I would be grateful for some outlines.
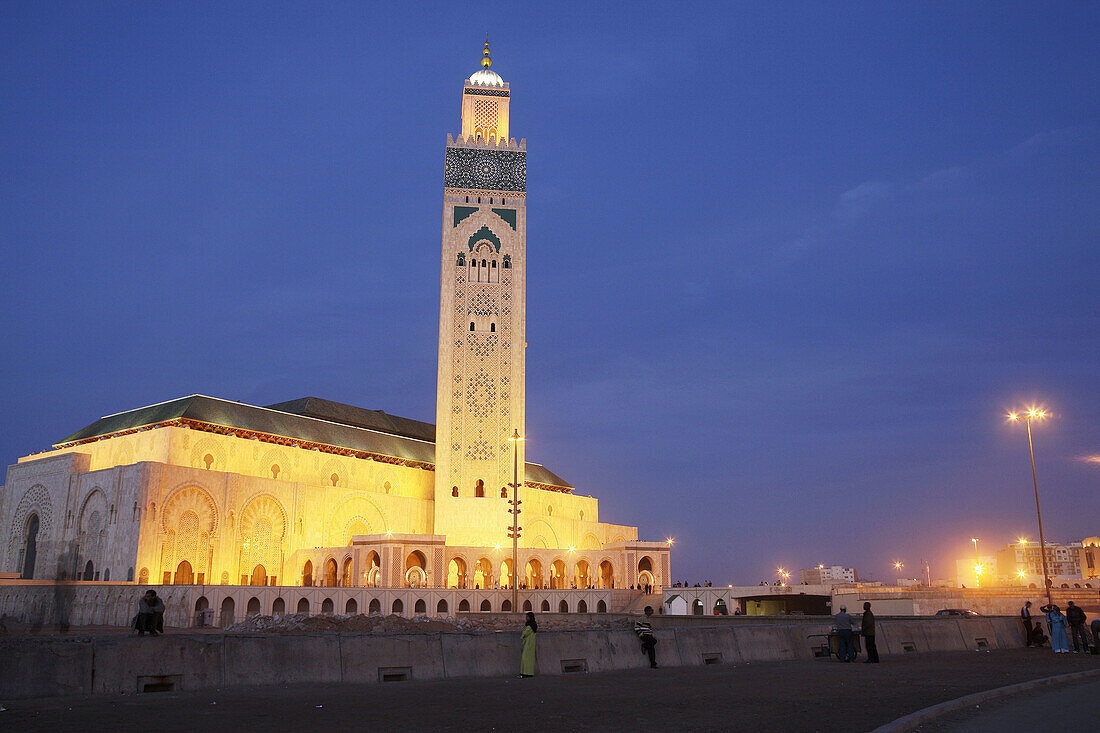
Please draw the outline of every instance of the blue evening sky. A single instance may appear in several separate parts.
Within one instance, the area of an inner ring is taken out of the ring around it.
[[[0,458],[10,463],[107,414],[197,392],[261,405],[311,395],[434,421],[443,144],[458,128],[462,81],[478,67],[483,35],[489,31],[496,69],[512,85],[512,135],[529,139],[528,455],[600,499],[601,519],[638,525],[643,539],[675,537],[674,576],[725,584],[775,578],[775,568],[841,563],[882,579],[896,557],[915,575],[922,557],[946,577],[977,535],[987,549],[1036,532],[1026,434],[1002,419],[1005,410],[1037,400],[1056,414],[1034,434],[1047,538],[1066,541],[1099,534],[1100,425],[1100,5],[1093,3],[482,3],[440,3],[8,2],[0,6],[0,234],[4,279],[0,327]]]

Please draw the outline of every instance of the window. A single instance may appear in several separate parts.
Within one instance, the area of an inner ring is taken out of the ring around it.
[[[470,327],[469,329],[472,333],[475,329],[475,324],[474,322],[470,322]]]
[[[475,490],[475,497],[485,497],[484,481],[482,479],[478,479],[476,483]]]
[[[508,498],[507,487],[503,487],[501,488],[501,492],[500,494],[501,498]]]
[[[453,486],[452,489],[452,496],[454,497],[458,497],[459,495],[459,490],[457,486]]]
[[[490,332],[496,332],[496,330],[495,323],[491,323],[490,326]]]

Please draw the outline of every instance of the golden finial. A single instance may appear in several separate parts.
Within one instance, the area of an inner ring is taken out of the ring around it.
[[[487,69],[491,66],[492,60],[490,56],[490,49],[488,39],[488,35],[486,32],[486,38],[484,46],[483,55],[481,62],[482,66]]]

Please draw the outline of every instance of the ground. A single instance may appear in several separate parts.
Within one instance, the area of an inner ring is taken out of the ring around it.
[[[0,729],[55,732],[96,730],[131,731],[262,730],[338,730],[387,729],[455,731],[613,731],[651,729],[784,731],[869,730],[918,709],[975,692],[1042,677],[1100,667],[1100,657],[1088,655],[1057,655],[1047,650],[1021,649],[989,652],[957,652],[884,658],[882,664],[843,664],[832,660],[703,666],[517,679],[495,678],[346,685],[319,685],[12,701],[0,715]]]

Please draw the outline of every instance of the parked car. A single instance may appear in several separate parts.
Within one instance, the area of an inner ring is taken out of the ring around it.
[[[952,616],[973,617],[977,617],[981,615],[975,611],[967,609],[943,609],[935,613],[935,616]]]

